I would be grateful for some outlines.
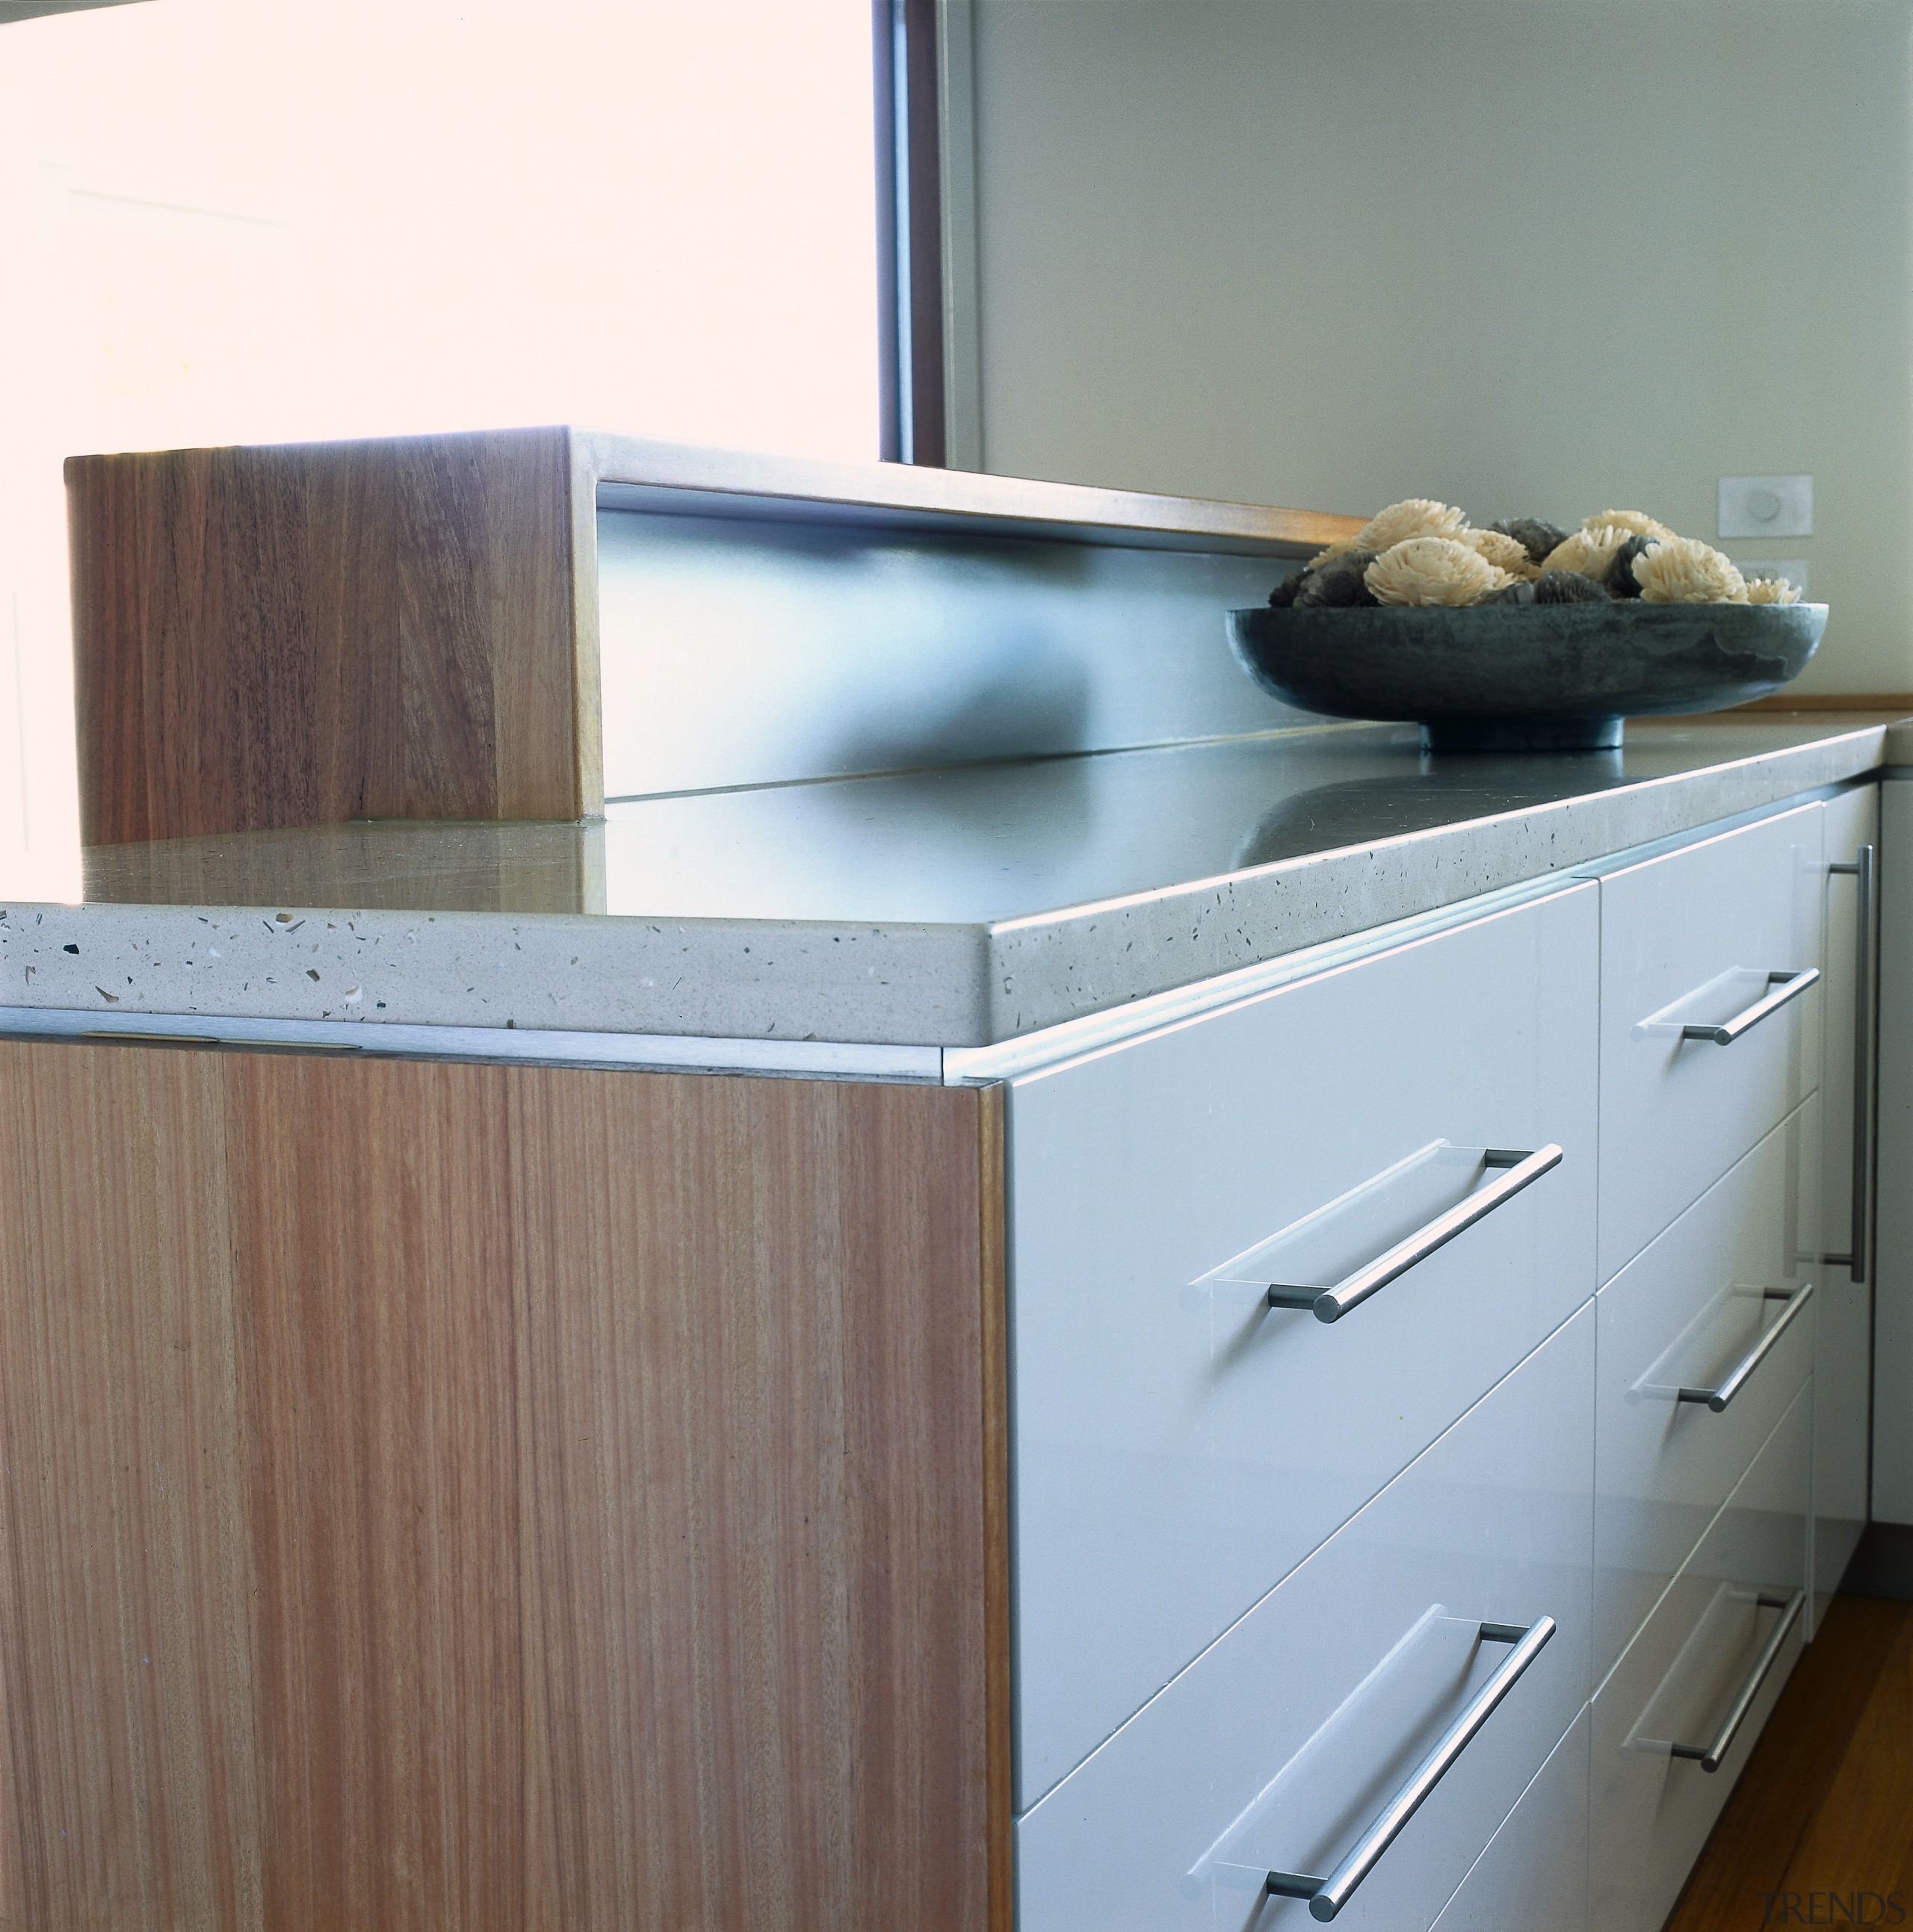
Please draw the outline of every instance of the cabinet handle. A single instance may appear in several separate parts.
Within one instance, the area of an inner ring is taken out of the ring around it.
[[[1759,1607],[1779,1609],[1783,1612],[1712,1741],[1707,1745],[1673,1744],[1669,1748],[1674,1757],[1698,1761],[1704,1772],[1717,1772],[1804,1605],[1805,1590],[1797,1588],[1788,1598],[1761,1593],[1755,1600]]]
[[[1872,909],[1875,873],[1875,848],[1869,843],[1858,846],[1855,861],[1829,865],[1829,874],[1854,876],[1857,882],[1851,1188],[1849,1251],[1844,1255],[1826,1255],[1826,1263],[1848,1267],[1850,1280],[1857,1284],[1866,1280],[1868,1211],[1872,1060]]]
[[[1721,1025],[1689,1024],[1681,1028],[1682,1039],[1702,1040],[1722,1046],[1731,1045],[1752,1028],[1805,992],[1819,980],[1818,968],[1769,971],[1765,982],[1774,989]]]
[[[1482,1622],[1479,1628],[1480,1641],[1514,1645],[1512,1652],[1367,1828],[1344,1858],[1326,1878],[1271,1870],[1266,1879],[1268,1894],[1308,1900],[1311,1916],[1320,1922],[1332,1921],[1553,1635],[1557,1626],[1545,1615],[1527,1627]]]
[[[1271,1307],[1310,1309],[1321,1322],[1333,1323],[1371,1295],[1430,1256],[1560,1163],[1563,1149],[1551,1143],[1534,1152],[1491,1148],[1483,1152],[1484,1168],[1506,1170],[1488,1186],[1477,1190],[1370,1263],[1330,1286],[1271,1283],[1267,1290]]]
[[[1681,1386],[1676,1393],[1678,1402],[1703,1403],[1714,1414],[1722,1412],[1779,1340],[1782,1334],[1806,1306],[1814,1291],[1810,1281],[1795,1290],[1764,1289],[1764,1299],[1785,1299],[1788,1305],[1749,1352],[1716,1388]]]

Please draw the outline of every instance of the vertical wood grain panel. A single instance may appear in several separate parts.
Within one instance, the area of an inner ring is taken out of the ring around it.
[[[595,690],[595,573],[575,575],[574,458],[569,431],[549,429],[267,448],[237,448],[73,458],[68,466],[83,836],[89,844],[335,823],[359,817],[576,819],[602,809]],[[588,605],[592,636],[581,641],[578,619]]]
[[[43,1928],[972,1928],[1008,1922],[1007,1646],[998,1097],[935,1088],[0,1043],[0,1107],[41,1126],[0,1153],[0,1408],[13,1478],[0,1578],[7,1780],[0,1917]]]
[[[0,1057],[0,1442],[5,1444],[4,1555],[0,1567],[0,1685],[10,1804],[0,1829],[0,1924],[46,1931],[260,1924],[262,1811],[240,1444],[242,1432],[225,1184],[221,1069],[208,1057],[8,1045]]]

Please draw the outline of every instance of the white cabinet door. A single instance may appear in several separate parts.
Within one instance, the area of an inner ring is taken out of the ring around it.
[[[1596,1932],[1659,1932],[1799,1655],[1804,1628],[1803,1604],[1791,1618],[1784,1606],[1804,1595],[1812,1426],[1810,1384],[1797,1395],[1716,1521],[1594,1698],[1591,1786],[1590,1919]],[[1716,1744],[1743,1694],[1758,1684],[1751,1706],[1713,1773],[1694,1755]]]
[[[1879,787],[1868,784],[1842,794],[1825,804],[1825,1020],[1821,1118],[1826,1158],[1821,1252],[1830,1258],[1821,1274],[1817,1306],[1813,1520],[1815,1619],[1843,1572],[1867,1520],[1874,1268],[1869,1226],[1874,969],[1871,914],[1878,883]]]
[[[1437,1921],[1434,1932],[1584,1932],[1588,1923],[1587,1826],[1590,1714],[1584,1710],[1528,1787]]]
[[[1597,896],[1584,885],[1012,1085],[1008,1104],[1015,1664],[1019,1710],[1017,1808],[1026,1809],[1315,1548],[1592,1293]],[[1332,1324],[1269,1301],[1269,1284],[1332,1282],[1511,1170],[1483,1166],[1483,1150],[1528,1152],[1561,1146],[1561,1162]]]
[[[1878,1521],[1913,1526],[1913,780],[1889,779],[1881,784],[1877,1143],[1875,1158],[1878,1192],[1874,1260],[1874,1343],[1871,1516]]]
[[[1594,1669],[1602,1677],[1688,1557],[1812,1370],[1819,1288],[1815,1251],[1819,1173],[1816,1096],[1803,1103],[1599,1294]],[[1711,1389],[1722,1406],[1693,1398]]]
[[[1602,877],[1600,1277],[1605,1282],[1815,1088],[1819,1074],[1821,986],[1804,978],[1820,964],[1822,808],[1812,804],[1759,821]],[[1721,1030],[1718,1038],[1689,1037],[1688,1028]]]
[[[1337,1922],[1371,1932],[1423,1932],[1441,1910],[1587,1700],[1592,1461],[1593,1308],[1585,1306],[1332,1538],[1017,1823],[1018,1932],[1215,1932],[1220,1927],[1280,1932],[1314,1923],[1305,1900],[1263,1897],[1270,1870],[1321,1876],[1332,1870],[1512,1652],[1507,1642],[1482,1640],[1482,1622],[1527,1628],[1550,1616],[1558,1627],[1350,1898]]]

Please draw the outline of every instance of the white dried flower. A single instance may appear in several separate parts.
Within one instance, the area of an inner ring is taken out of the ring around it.
[[[1755,604],[1792,604],[1800,602],[1800,592],[1794,585],[1785,578],[1762,577],[1746,579],[1745,586],[1747,602]]]
[[[1674,537],[1655,543],[1634,560],[1632,568],[1645,602],[1672,603],[1745,602],[1750,601],[1748,589],[1740,571],[1726,556],[1700,540]]]
[[[1383,552],[1402,542],[1418,537],[1455,538],[1466,527],[1466,517],[1461,510],[1430,499],[1409,499],[1389,506],[1373,517],[1354,540],[1355,546]]]
[[[1344,538],[1332,542],[1309,560],[1305,568],[1310,570],[1316,569],[1336,557],[1360,548],[1356,538]]]
[[[1396,606],[1459,605],[1468,604],[1516,580],[1465,544],[1449,537],[1423,536],[1405,539],[1390,547],[1369,566],[1364,580],[1380,603]]]
[[[1568,571],[1596,579],[1603,576],[1616,551],[1635,533],[1618,524],[1588,526],[1571,534],[1543,560],[1542,571]]]
[[[1497,568],[1517,578],[1532,580],[1539,576],[1539,567],[1530,562],[1525,546],[1516,538],[1499,531],[1465,529],[1456,533],[1455,540],[1467,545]]]
[[[1632,511],[1607,510],[1584,520],[1581,528],[1589,531],[1603,527],[1618,527],[1630,533],[1660,540],[1669,539],[1676,534],[1671,529],[1644,513]]]

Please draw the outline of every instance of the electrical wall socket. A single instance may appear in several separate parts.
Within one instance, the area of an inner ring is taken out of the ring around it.
[[[1723,538],[1809,536],[1813,532],[1812,478],[1809,475],[1724,477],[1719,478],[1718,535]]]

